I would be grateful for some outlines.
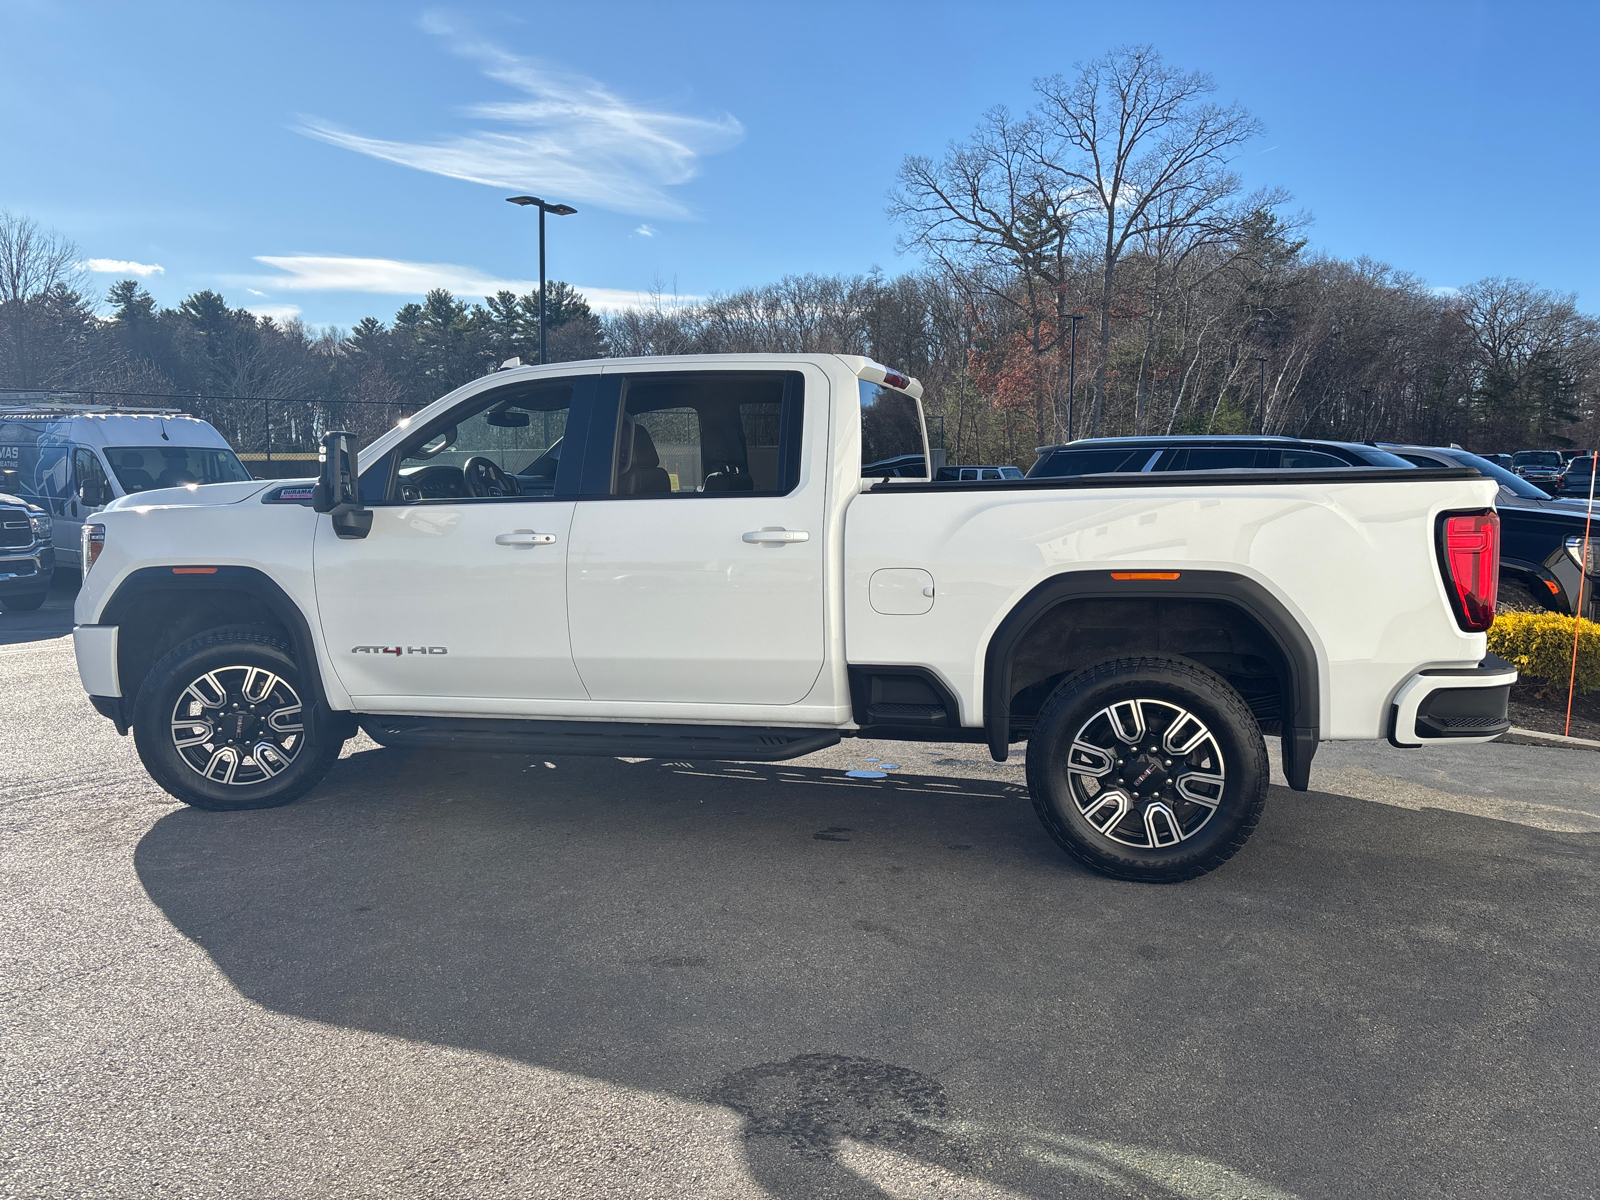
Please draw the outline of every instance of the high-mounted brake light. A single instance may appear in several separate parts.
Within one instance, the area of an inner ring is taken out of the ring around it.
[[[1177,580],[1180,576],[1180,572],[1155,572],[1111,572],[1111,579],[1118,581],[1148,581],[1152,580],[1165,581]]]
[[[1500,535],[1499,518],[1495,511],[1449,514],[1440,518],[1440,543],[1441,565],[1458,623],[1464,631],[1485,632],[1494,621],[1498,582]]]
[[[914,399],[920,400],[924,394],[921,383],[904,372],[892,369],[869,359],[861,359],[856,370],[857,377],[867,382],[884,385],[907,393]]]

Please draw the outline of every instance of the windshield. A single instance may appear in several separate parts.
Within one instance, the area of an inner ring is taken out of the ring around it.
[[[1485,476],[1492,478],[1503,487],[1519,497],[1526,499],[1547,500],[1552,498],[1548,493],[1500,466],[1480,456],[1463,451],[1451,450],[1448,457],[1459,464],[1476,469]]]
[[[105,449],[104,453],[123,491],[130,494],[152,489],[175,487],[190,483],[199,484],[249,481],[251,477],[231,449],[184,446],[160,446],[156,447],[114,447]]]
[[[1555,451],[1522,451],[1514,454],[1512,460],[1514,467],[1547,467],[1560,468],[1565,464],[1559,452]]]

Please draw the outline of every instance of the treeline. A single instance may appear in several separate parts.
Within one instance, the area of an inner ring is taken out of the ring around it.
[[[1575,298],[1511,279],[1487,279],[1460,290],[1436,289],[1389,265],[1313,253],[1280,192],[1243,193],[1227,161],[1259,128],[1242,109],[1213,104],[1210,78],[1170,67],[1149,47],[1128,47],[1037,86],[1038,104],[1021,117],[997,108],[939,159],[912,157],[903,162],[889,209],[923,266],[907,275],[799,275],[691,304],[667,298],[615,314],[598,314],[566,283],[549,285],[550,359],[730,352],[860,352],[922,378],[934,438],[952,461],[1031,464],[1033,447],[1071,437],[1173,433],[1244,433],[1461,444],[1481,452],[1600,443],[1600,321],[1577,310]],[[140,393],[211,419],[243,452],[275,447],[310,449],[321,429],[344,426],[368,436],[511,357],[536,360],[538,296],[508,293],[471,303],[441,291],[347,332],[255,316],[207,290],[163,310],[136,280],[118,281],[103,299],[89,291],[76,248],[23,217],[0,215],[0,389]]]
[[[1116,296],[1101,412],[1094,418],[1094,382],[1102,354],[1088,330],[1079,330],[1073,412],[1074,434],[1239,432],[1459,444],[1481,451],[1600,443],[1595,401],[1600,329],[1571,299],[1514,281],[1490,279],[1447,295],[1382,265],[1309,255],[1275,223],[1263,223],[1259,239],[1216,247],[1163,290],[1152,283],[1153,267],[1133,259]],[[441,291],[401,308],[387,324],[368,317],[348,333],[255,316],[207,290],[163,310],[135,280],[113,285],[103,305],[69,282],[0,303],[0,390],[116,394],[127,404],[180,406],[213,421],[243,452],[264,450],[269,421],[276,450],[311,449],[322,428],[345,426],[367,437],[511,357],[536,360],[538,295],[503,295],[470,304]],[[933,436],[953,461],[1031,463],[1033,447],[1066,437],[1066,338],[1030,327],[1011,300],[947,272],[897,275],[797,276],[691,305],[667,301],[603,317],[565,283],[550,284],[551,361],[597,357],[765,351],[864,353],[923,379]],[[1077,282],[1092,285],[1088,264]]]

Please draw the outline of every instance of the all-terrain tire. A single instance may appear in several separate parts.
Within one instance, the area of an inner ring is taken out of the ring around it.
[[[1122,880],[1165,884],[1191,879],[1219,867],[1244,845],[1260,819],[1269,780],[1269,764],[1261,730],[1243,698],[1219,675],[1188,659],[1149,656],[1109,661],[1071,675],[1045,701],[1029,740],[1026,767],[1030,791],[1041,822],[1063,849],[1095,871]]]
[[[157,662],[142,682],[134,706],[132,725],[137,752],[151,776],[169,794],[194,807],[217,811],[269,808],[292,803],[321,781],[338,757],[344,741],[310,719],[310,690],[286,640],[267,628],[242,626],[213,629],[181,644]]]

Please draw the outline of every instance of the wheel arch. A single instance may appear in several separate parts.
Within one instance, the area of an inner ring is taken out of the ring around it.
[[[118,626],[118,675],[122,685],[121,708],[127,714],[149,669],[172,648],[207,629],[227,625],[256,624],[276,629],[288,640],[319,723],[333,718],[321,677],[316,644],[304,613],[282,587],[258,568],[224,565],[200,571],[192,567],[161,566],[138,568],[121,581],[101,611],[99,624]]]
[[[983,694],[984,728],[993,759],[1006,760],[1013,727],[1013,701],[1021,694],[1014,684],[1019,655],[1029,647],[1029,640],[1055,613],[1059,623],[1074,606],[1134,601],[1207,606],[1230,613],[1247,628],[1258,630],[1263,645],[1271,648],[1282,694],[1281,730],[1284,771],[1291,788],[1307,790],[1310,763],[1317,746],[1321,722],[1320,673],[1315,645],[1303,627],[1274,595],[1257,581],[1227,571],[1182,571],[1177,579],[1118,580],[1108,571],[1079,570],[1043,580],[1014,605],[992,634],[986,651]],[[1141,629],[1130,620],[1128,629]],[[1149,612],[1148,603],[1138,611]]]

